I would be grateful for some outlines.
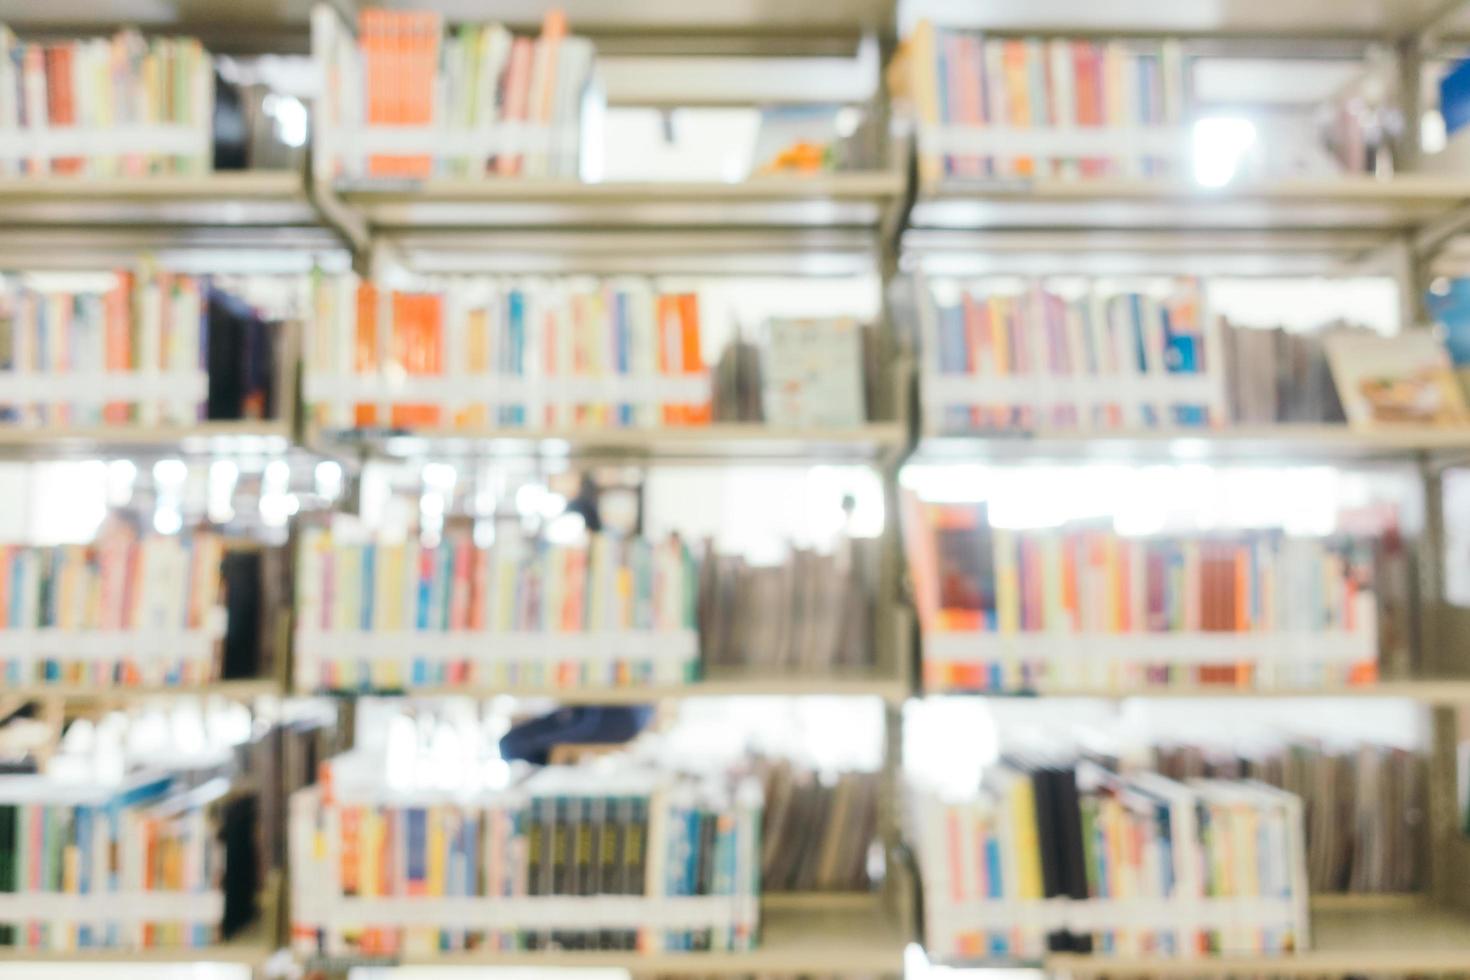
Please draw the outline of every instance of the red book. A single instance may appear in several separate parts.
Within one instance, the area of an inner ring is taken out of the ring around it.
[[[73,71],[74,43],[64,43],[45,48],[46,105],[49,126],[56,129],[69,128],[76,124],[75,94],[73,90]],[[52,170],[59,174],[75,174],[81,171],[83,163],[82,157],[57,157],[52,162]]]

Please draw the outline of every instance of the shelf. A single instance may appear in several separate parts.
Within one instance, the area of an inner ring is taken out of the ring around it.
[[[760,424],[722,423],[698,427],[651,429],[554,429],[423,430],[400,433],[319,431],[308,438],[309,444],[330,452],[399,458],[431,458],[461,460],[554,459],[561,458],[704,463],[744,462],[797,464],[882,462],[898,458],[907,438],[902,424],[878,422],[847,430],[806,431],[774,428]]]
[[[904,174],[896,170],[792,176],[758,177],[739,182],[645,182],[589,183],[563,179],[440,179],[390,183],[361,181],[339,184],[338,193],[346,205],[360,211],[374,230],[417,229],[591,228],[596,229],[772,227],[797,228],[878,228],[888,207],[905,193]]]
[[[429,686],[387,691],[360,691],[322,692],[326,695],[404,697],[415,698],[466,697],[481,700],[504,696],[525,699],[547,699],[566,704],[625,705],[710,697],[875,697],[900,705],[910,694],[907,684],[900,679],[872,676],[836,675],[820,677],[790,677],[748,678],[727,675],[681,685],[634,686],[607,688],[496,688],[451,686]]]
[[[925,697],[982,697],[1012,699],[1042,698],[1049,699],[1073,698],[1078,699],[1121,700],[1138,698],[1151,699],[1229,698],[1237,699],[1333,698],[1408,699],[1428,705],[1454,706],[1470,704],[1470,680],[1423,680],[1401,681],[1389,680],[1370,685],[1340,685],[1295,689],[1265,689],[1206,686],[1180,686],[1127,690],[1107,688],[1050,688],[1043,691],[989,692],[966,690],[933,689],[924,691]]]
[[[293,171],[224,171],[197,176],[159,176],[106,178],[49,176],[0,178],[0,223],[8,225],[131,225],[260,227],[316,224],[317,218],[307,198],[301,176]]]
[[[256,922],[231,939],[218,944],[200,948],[167,947],[146,949],[126,948],[94,948],[65,951],[35,950],[0,946],[0,962],[71,963],[99,963],[122,962],[145,963],[227,963],[261,967],[275,954],[276,948],[266,937],[262,922]]]
[[[1364,431],[1341,425],[1250,426],[1207,430],[1141,430],[1124,432],[969,435],[923,437],[911,459],[917,463],[1012,461],[1089,462],[1196,462],[1200,461],[1275,462],[1414,462],[1417,456],[1470,454],[1470,429],[1411,428]]]
[[[148,685],[103,687],[95,685],[55,684],[32,684],[0,688],[0,700],[15,698],[26,700],[60,699],[70,702],[122,702],[156,698],[217,697],[240,701],[247,701],[266,696],[279,696],[283,694],[283,687],[275,679],[264,678],[219,681],[202,685]]]
[[[1368,904],[1364,907],[1338,910],[1316,909],[1313,915],[1312,950],[1287,957],[1234,957],[1169,961],[1160,959],[1059,954],[1046,957],[1045,969],[1077,976],[1215,976],[1238,975],[1302,976],[1400,974],[1453,974],[1470,972],[1470,917],[1427,905],[1388,906]]]
[[[762,915],[760,947],[750,952],[670,953],[641,954],[626,952],[573,951],[534,951],[507,953],[484,951],[408,954],[391,962],[406,965],[623,969],[639,975],[666,974],[686,975],[819,974],[901,975],[904,950],[909,940],[889,917],[876,910],[840,911],[789,910]],[[382,960],[346,957],[319,960],[313,965],[340,966],[386,962]]]
[[[914,232],[905,233],[905,248],[916,251],[974,250],[979,243],[974,234],[1072,232],[1069,251],[1085,248],[1177,254],[1183,262],[1196,253],[1286,252],[1334,256],[1338,261],[1359,260],[1374,249],[1430,224],[1470,199],[1470,180],[1409,174],[1388,180],[1358,176],[1237,183],[1223,188],[1206,188],[1187,181],[1114,178],[1067,180],[1044,178],[962,182],[951,180],[920,192],[909,219]],[[983,244],[988,251],[996,240],[987,236]],[[1093,233],[1097,240],[1077,236],[1076,232]]]
[[[164,425],[148,427],[129,425],[79,427],[65,426],[46,426],[32,427],[0,425],[0,458],[29,458],[88,457],[123,454],[133,458],[155,456],[183,456],[193,458],[212,458],[248,455],[282,455],[292,448],[290,425],[284,422],[213,421],[189,425]]]

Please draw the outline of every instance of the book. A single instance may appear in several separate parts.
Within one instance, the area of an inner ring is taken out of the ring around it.
[[[1470,412],[1442,342],[1429,330],[1407,332],[1391,337],[1340,334],[1329,337],[1326,346],[1331,370],[1350,425],[1367,429],[1409,425],[1436,427],[1460,426],[1470,423]]]
[[[698,661],[696,613],[698,570],[694,556],[676,536],[657,542],[602,533],[575,545],[552,545],[504,527],[491,548],[477,548],[467,528],[452,530],[439,545],[352,543],[336,539],[328,528],[311,527],[301,534],[296,582],[296,678],[304,690],[389,690],[453,686],[539,689],[687,683],[696,676]]]
[[[1217,685],[1265,689],[1374,683],[1378,675],[1380,612],[1374,577],[1402,559],[1391,534],[1296,537],[1274,530],[1125,537],[1106,524],[1083,521],[1023,530],[990,527],[983,506],[925,502],[911,496],[900,511],[922,629],[925,685],[931,690],[1019,691],[1076,688],[1120,690]]]
[[[478,949],[499,952],[548,949],[631,952],[748,951],[756,945],[761,871],[755,855],[763,810],[759,784],[739,777],[681,777],[606,757],[595,765],[546,767],[505,788],[493,790],[462,785],[456,791],[387,787],[382,762],[359,750],[326,762],[321,783],[291,796],[292,949],[303,956],[402,955],[421,945],[430,950]],[[354,863],[367,824],[374,826],[384,852],[404,857],[382,867],[365,894]]]
[[[1064,291],[1045,280],[984,280],[966,283],[920,278],[916,292],[921,405],[925,428],[934,433],[1218,427],[1227,421],[1225,363],[1219,353],[1218,324],[1206,317],[1200,284],[1194,279],[1177,279],[1149,289],[1097,282]]]
[[[389,290],[351,276],[315,276],[312,282],[314,315],[305,327],[303,388],[309,416],[324,428],[610,428],[705,425],[711,420],[711,381],[704,359],[697,293],[664,291],[649,280],[635,278],[544,280],[455,279],[418,290]]]
[[[145,37],[133,30],[102,38],[22,41],[0,24],[0,174],[16,176],[63,175],[87,178],[206,173],[212,167],[215,72],[212,58],[195,38]]]
[[[516,36],[497,23],[462,23],[447,30],[439,13],[370,8],[359,11],[355,30],[326,8],[312,17],[313,44],[328,80],[320,99],[321,142],[330,147],[322,169],[328,176],[364,180],[419,180],[435,177],[576,177],[580,176],[584,117],[594,114],[601,99],[596,79],[595,49],[588,39],[569,35],[564,13],[548,11],[539,37]]]
[[[776,318],[767,322],[767,341],[762,372],[764,383],[764,420],[774,426],[797,429],[852,428],[860,425],[867,419],[865,341],[871,343],[862,327],[852,318]]]
[[[757,759],[756,770],[762,779],[765,808],[760,840],[763,889],[767,892],[800,891],[866,892],[875,886],[869,875],[868,859],[876,838],[879,777],[877,773],[843,772],[830,782],[817,773],[784,759]]]
[[[226,654],[232,640],[227,624],[236,627],[236,644],[257,628],[244,615],[231,624],[224,607],[260,590],[259,580],[246,573],[232,575],[226,596],[224,570],[228,563],[223,540],[213,532],[197,531],[182,536],[140,535],[122,523],[108,524],[94,544],[41,547],[17,544],[0,545],[0,677],[12,685],[199,686],[258,665],[263,644],[257,643],[227,663]]]
[[[1018,38],[944,27],[920,19],[905,39],[887,72],[890,92],[919,129],[919,177],[926,185],[941,179],[1148,177],[1177,176],[1188,163],[1188,123],[1193,112],[1189,61],[1177,39]]]
[[[1039,959],[1049,951],[1090,953],[1097,956],[1181,958],[1240,955],[1281,956],[1309,948],[1303,809],[1299,798],[1262,783],[1238,779],[1176,781],[1149,771],[1122,771],[1091,762],[1006,756],[986,771],[976,791],[952,796],[914,787],[908,832],[917,845],[928,953],[938,962],[960,966]]]

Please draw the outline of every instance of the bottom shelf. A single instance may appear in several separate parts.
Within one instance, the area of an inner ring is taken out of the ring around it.
[[[146,963],[200,963],[241,964],[258,967],[266,963],[276,951],[276,947],[268,938],[263,923],[257,921],[231,939],[219,944],[201,948],[169,947],[147,949],[115,948],[94,948],[65,951],[37,950],[13,947],[0,947],[0,962],[101,963],[141,962]]]
[[[1314,903],[1312,949],[1290,957],[1239,956],[1205,960],[1172,960],[1136,957],[1108,957],[1079,954],[1056,954],[1046,958],[1045,968],[1078,976],[1211,976],[1253,974],[1280,976],[1470,973],[1470,915],[1422,903],[1363,903],[1360,907],[1325,907]]]
[[[403,965],[457,965],[491,967],[577,967],[623,969],[636,974],[743,974],[794,973],[902,975],[904,948],[910,940],[891,916],[870,905],[861,909],[773,909],[763,917],[761,946],[751,952],[667,953],[644,955],[629,952],[563,951],[508,953],[481,951],[403,955],[392,962]],[[311,964],[334,969],[352,965],[352,961],[328,959]],[[386,961],[365,959],[357,962],[378,964]]]

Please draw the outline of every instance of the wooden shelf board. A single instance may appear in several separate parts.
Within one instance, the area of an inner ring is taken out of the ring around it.
[[[224,680],[201,685],[152,685],[103,687],[95,685],[55,684],[32,684],[0,688],[0,699],[15,697],[40,700],[60,698],[72,702],[92,702],[124,701],[163,697],[201,697],[216,696],[239,700],[250,700],[258,697],[283,695],[284,691],[278,681],[267,679]]]
[[[1470,199],[1470,180],[1428,175],[1402,175],[1389,180],[1352,176],[1239,182],[1223,188],[1207,188],[1188,181],[1111,178],[1068,180],[1045,178],[958,182],[952,180],[921,190],[912,212],[911,225],[916,228],[991,231],[1010,229],[1078,229],[1255,231],[1276,232],[1366,230],[1390,235],[1413,230]],[[1321,242],[1324,248],[1334,247],[1330,238]]]
[[[0,947],[0,962],[96,963],[121,962],[166,963],[217,963],[240,964],[259,967],[272,957],[277,948],[266,938],[264,924],[258,921],[233,938],[222,943],[200,948],[169,947],[145,949],[125,948],[94,948],[65,951],[35,950],[11,947]]]
[[[627,970],[635,974],[726,975],[785,973],[892,975],[902,974],[904,949],[909,940],[888,917],[873,911],[827,911],[789,910],[762,916],[760,945],[751,952],[661,953],[645,955],[623,952],[575,951],[546,951],[503,953],[484,951],[406,955],[395,962],[407,965],[457,965],[491,967],[603,968]]]
[[[350,690],[324,693],[342,696],[423,697],[467,697],[480,700],[503,696],[528,699],[549,699],[568,704],[638,704],[706,697],[877,697],[894,704],[902,703],[909,695],[907,685],[900,679],[871,676],[836,675],[821,677],[717,677],[682,685],[600,688],[500,688],[445,686],[429,686],[392,691]]]
[[[1312,949],[1286,957],[1228,957],[1212,960],[1179,960],[1063,954],[1046,957],[1047,971],[1060,971],[1079,976],[1215,976],[1261,974],[1275,976],[1470,973],[1470,917],[1427,905],[1416,904],[1398,908],[1367,908],[1313,911]]]
[[[249,454],[279,454],[290,450],[292,442],[290,425],[282,421],[207,421],[192,425],[38,426],[0,425],[0,457],[22,457],[83,456],[123,452],[134,455],[152,453],[204,457]]]
[[[604,458],[629,460],[771,462],[850,462],[879,461],[902,452],[906,437],[902,424],[877,422],[846,430],[805,431],[770,427],[760,424],[722,423],[699,427],[647,429],[441,429],[396,433],[337,431],[317,431],[308,437],[308,443],[327,451],[363,451],[380,456],[476,459],[556,457]]]
[[[628,229],[659,227],[710,228],[742,227],[777,228],[878,228],[888,210],[906,191],[901,170],[864,172],[760,177],[738,182],[637,182],[589,183],[560,179],[471,180],[441,179],[401,183],[356,182],[339,185],[338,193],[348,206],[362,211],[372,227],[390,229],[555,228]]]
[[[1066,698],[1116,700],[1136,698],[1175,699],[1198,698],[1280,699],[1287,698],[1391,698],[1412,700],[1431,705],[1470,705],[1470,680],[1389,680],[1370,685],[1348,685],[1295,689],[1264,689],[1199,686],[1180,686],[1125,690],[1105,688],[1060,688],[1012,693],[953,690],[925,690],[925,696],[991,697],[1013,699],[1039,698],[1054,699]]]
[[[252,227],[270,229],[285,225],[318,225],[318,219],[308,200],[301,175],[293,170],[216,172],[197,176],[161,176],[105,178],[73,177],[0,178],[0,223],[22,226],[97,225],[101,226]]]
[[[1008,434],[938,435],[921,438],[913,456],[914,462],[1050,460],[1057,461],[1269,461],[1292,462],[1341,461],[1411,461],[1420,454],[1470,454],[1470,427],[1449,429],[1413,427],[1367,431],[1342,425],[1309,425],[1285,424],[1277,426],[1248,426],[1192,431],[1185,429],[1085,433],[1049,432]]]

